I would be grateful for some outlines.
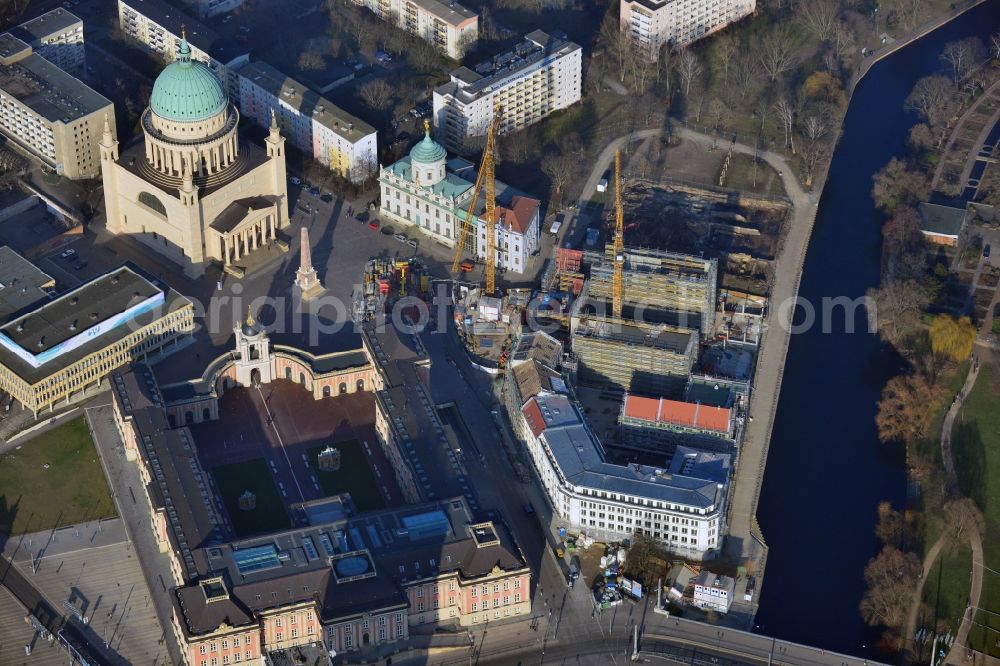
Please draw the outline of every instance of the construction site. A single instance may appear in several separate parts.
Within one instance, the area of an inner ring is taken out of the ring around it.
[[[377,316],[390,311],[398,300],[407,296],[429,299],[431,295],[431,278],[427,270],[418,259],[398,260],[387,257],[374,257],[366,262],[361,284],[355,288],[352,299],[352,320],[357,323],[374,320]]]

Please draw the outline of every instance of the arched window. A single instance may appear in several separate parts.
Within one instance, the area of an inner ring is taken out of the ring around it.
[[[154,195],[148,192],[144,191],[138,195],[138,202],[144,205],[162,217],[166,218],[167,216],[166,209],[160,200]]]
[[[203,421],[207,421],[211,420],[211,413],[210,408],[207,407],[203,409]]]
[[[347,384],[343,382],[339,384],[339,394],[346,394],[347,392]]]
[[[285,379],[290,380],[292,380],[292,371],[291,367],[286,367],[285,370]]]
[[[325,397],[330,397],[331,393],[331,389],[329,385],[324,385],[322,391],[322,396]]]
[[[185,423],[189,425],[194,423],[194,416],[192,412],[190,411],[186,411],[185,414]]]
[[[356,383],[356,390],[359,391],[364,391],[365,387],[365,384],[363,379],[358,379]]]
[[[252,345],[250,348],[250,360],[258,360],[260,357],[260,351],[258,345]]]
[[[168,415],[168,419],[169,427],[171,428],[175,428],[176,426],[176,418],[174,414],[170,414]]]
[[[306,379],[304,373],[300,372],[299,377],[299,381],[300,385],[305,386],[306,384]]]

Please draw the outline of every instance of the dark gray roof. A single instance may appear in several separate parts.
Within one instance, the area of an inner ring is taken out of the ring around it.
[[[958,237],[969,215],[967,209],[928,203],[920,203],[918,207],[921,220],[921,232]]]
[[[606,462],[603,447],[587,425],[577,405],[564,395],[542,393],[529,401],[523,409],[533,430],[545,446],[563,477],[574,486],[639,497],[707,510],[717,507],[723,502],[723,486],[715,481],[676,474],[664,474],[663,470],[643,465],[619,465]]]
[[[273,207],[275,203],[273,197],[263,196],[256,196],[248,198],[238,199],[229,204],[210,224],[212,228],[222,233],[230,232],[252,212]]]
[[[53,300],[45,302],[5,324],[0,330],[10,341],[32,355],[51,351],[56,345],[115,317],[128,308],[159,293],[163,294],[162,304],[134,315],[124,323],[104,331],[73,349],[44,362],[38,367],[34,367],[14,352],[0,345],[0,362],[29,383],[34,383],[62,368],[129,335],[139,327],[145,326],[168,313],[190,305],[190,301],[176,292],[142,275],[130,265],[125,265],[95,278]],[[69,330],[74,323],[76,330]]]
[[[55,286],[55,280],[8,246],[0,247],[0,324],[4,323],[14,314],[48,299],[50,292]]]
[[[236,626],[250,624],[253,612],[316,598],[325,621],[351,617],[374,610],[406,609],[408,603],[403,589],[406,584],[453,572],[466,580],[488,575],[496,565],[508,572],[526,567],[523,556],[503,524],[475,524],[462,497],[418,505],[409,505],[314,526],[304,527],[205,549],[205,576],[222,576],[229,594],[229,600],[209,602],[199,585],[193,584],[176,591],[187,633],[195,635],[213,631],[223,621]],[[256,548],[276,554],[266,567],[240,570],[240,554]],[[343,577],[336,563],[354,557],[368,565],[357,577]]]
[[[192,16],[188,15],[162,0],[121,0],[124,4],[151,20],[176,37],[180,37],[183,25],[186,29],[188,42],[223,64],[228,65],[235,60],[248,56],[248,50],[221,36],[213,30]]]
[[[24,22],[11,30],[13,34],[33,45],[43,39],[57,33],[63,32],[77,24],[82,25],[82,20],[64,8],[56,8],[37,17]]]
[[[69,122],[111,106],[110,101],[79,80],[68,74],[38,54],[31,53],[7,65],[0,65],[0,89],[40,116],[51,122]],[[0,44],[0,51],[8,51],[15,42],[13,37],[5,37]]]

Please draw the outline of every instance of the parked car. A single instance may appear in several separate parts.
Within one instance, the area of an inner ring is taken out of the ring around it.
[[[60,258],[67,262],[74,260],[77,256],[77,252],[73,249],[69,249],[59,254]]]
[[[373,220],[368,223],[368,225],[371,229],[376,230],[379,228],[379,223],[377,220]]]
[[[320,194],[320,189],[314,186],[310,187],[308,191],[311,196],[319,196]]]
[[[301,179],[295,176],[290,176],[289,178],[289,182],[296,186],[301,185],[302,182]]]
[[[417,241],[414,239],[410,239],[406,241],[408,245],[414,248],[418,247],[417,246]]]
[[[983,257],[988,258],[990,257],[991,249],[991,248],[990,244],[985,244],[983,248]]]
[[[325,203],[330,203],[333,201],[333,197],[331,194],[327,193],[322,195],[321,195],[320,199]]]
[[[531,503],[526,503],[523,507],[524,513],[529,516],[534,514],[535,512],[533,507]]]
[[[402,234],[395,234],[394,237],[397,241],[401,242],[406,243],[408,239],[406,235]]]

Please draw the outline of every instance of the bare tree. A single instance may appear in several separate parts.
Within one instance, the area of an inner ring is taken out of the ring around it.
[[[892,546],[885,546],[879,554],[869,562],[864,571],[867,588],[860,605],[861,615],[869,626],[901,627],[906,617],[917,581],[922,573],[920,561],[914,553],[905,553]]]
[[[801,132],[803,137],[801,154],[803,159],[804,175],[804,186],[811,187],[816,167],[827,155],[828,147],[824,139],[829,129],[827,122],[823,117],[815,115],[808,115],[802,126]]]
[[[846,66],[855,55],[857,50],[856,42],[854,33],[848,24],[843,21],[838,21],[831,36],[831,42],[840,60]]]
[[[836,0],[808,0],[797,4],[797,20],[820,41],[826,41],[830,39],[837,27],[839,8]]]
[[[532,142],[527,130],[523,129],[505,136],[501,146],[510,161],[517,163],[523,163],[527,162],[532,152]]]
[[[975,67],[982,54],[983,48],[981,41],[975,37],[947,43],[939,59],[947,65],[953,80],[956,85],[964,81]]]
[[[922,327],[921,317],[929,302],[928,294],[917,280],[896,280],[887,282],[878,288],[869,290],[867,294],[870,303],[874,304],[874,308],[869,307],[869,317],[874,323],[882,339],[896,347],[906,338],[912,335]]]
[[[740,48],[739,42],[735,35],[730,31],[724,32],[715,39],[715,51],[717,58],[717,65],[722,71],[722,81],[728,85],[731,68],[735,64],[736,56]]]
[[[600,39],[616,64],[619,83],[624,83],[628,62],[632,56],[628,34],[623,30],[612,12],[607,12],[601,26]]]
[[[574,176],[576,171],[577,161],[571,154],[553,151],[545,155],[542,160],[541,165],[542,171],[549,177],[557,198],[561,201],[563,193],[563,188],[571,181]]]
[[[916,112],[923,119],[929,122],[931,126],[939,126],[946,121],[950,112],[951,101],[954,94],[954,88],[949,78],[942,75],[931,75],[919,79],[905,102],[905,108]]]
[[[702,66],[697,56],[689,49],[684,49],[676,60],[676,67],[681,80],[684,91],[685,99],[689,96],[692,83],[700,77],[703,71]]]
[[[713,129],[718,131],[723,120],[727,118],[729,109],[719,98],[713,98],[708,105],[708,113],[713,122]]]
[[[990,39],[989,45],[990,57],[994,59],[1000,59],[1000,31],[992,34],[989,39]]]
[[[967,533],[974,532],[982,535],[985,531],[985,519],[979,508],[973,500],[967,497],[964,497],[947,502],[943,508],[949,538],[957,545]]]
[[[370,109],[381,112],[387,109],[392,104],[393,98],[393,89],[383,78],[378,78],[370,81],[361,86],[358,90],[360,97]]]
[[[745,100],[755,85],[757,84],[760,71],[756,61],[749,58],[740,58],[735,64],[733,71],[733,82],[735,90],[739,95],[741,100]]]
[[[796,62],[795,50],[798,44],[794,33],[787,24],[779,24],[774,27],[757,42],[756,53],[757,58],[772,82],[776,81],[781,75],[792,68]]]
[[[774,110],[783,129],[785,138],[784,142],[784,146],[791,149],[793,155],[796,154],[794,139],[795,110],[794,106],[790,101],[787,96],[782,96],[774,105]]]

